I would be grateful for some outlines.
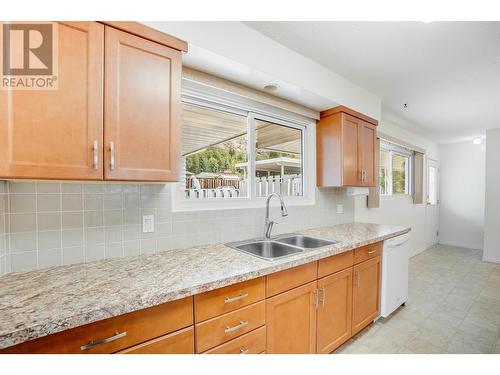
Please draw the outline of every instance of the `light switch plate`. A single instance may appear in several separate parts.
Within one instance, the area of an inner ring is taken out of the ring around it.
[[[154,215],[143,215],[142,218],[142,232],[145,233],[150,233],[154,232]]]
[[[337,204],[337,206],[336,213],[339,214],[343,214],[344,210],[343,204]]]

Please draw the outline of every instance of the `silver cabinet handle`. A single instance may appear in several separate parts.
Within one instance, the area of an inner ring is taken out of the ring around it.
[[[323,287],[320,289],[321,293],[320,298],[320,303],[321,301],[322,306],[324,306],[326,302],[326,292],[325,287]]]
[[[110,142],[110,169],[113,171],[115,168],[115,151],[114,142]]]
[[[367,254],[372,254],[376,252],[378,250],[370,250],[372,251],[368,251]]]
[[[227,334],[233,332],[242,328],[248,325],[248,321],[239,321],[241,322],[237,325],[232,327],[226,326],[224,330],[225,333]]]
[[[359,287],[359,272],[355,272],[354,279],[354,281],[355,287]]]
[[[314,293],[314,304],[315,308],[318,308],[319,303],[318,296],[318,289],[315,289],[313,293]]]
[[[249,351],[249,349],[243,347],[241,348],[240,349],[240,354],[247,354]]]
[[[93,169],[97,170],[98,168],[98,141],[93,141]]]
[[[99,345],[112,342],[126,336],[128,332],[121,332],[123,333],[116,332],[114,336],[109,337],[102,340],[95,341],[91,341],[87,344],[81,346],[80,348],[83,352],[83,350],[87,350]]]
[[[399,247],[407,243],[408,241],[409,240],[405,240],[405,241],[398,244],[392,244],[388,247],[394,248],[395,247]]]
[[[245,298],[249,296],[249,294],[247,293],[241,293],[237,296],[233,297],[225,297],[224,304],[225,302],[225,304],[234,302]]]

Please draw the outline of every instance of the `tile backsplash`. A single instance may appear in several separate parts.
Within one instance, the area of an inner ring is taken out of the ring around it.
[[[242,240],[259,236],[263,230],[264,208],[199,211],[193,212],[171,212],[171,184],[131,184],[52,182],[40,181],[36,182],[0,181],[0,274],[67,264],[86,262],[107,258],[141,254],[212,243]],[[316,205],[288,207],[289,217],[280,218],[277,209],[273,208],[272,214],[281,223],[274,228],[275,234],[325,225],[332,225],[344,222],[352,222],[354,218],[354,201],[343,189],[316,189]],[[154,233],[142,233],[142,215],[154,215]],[[344,204],[344,214],[335,214],[337,204]]]

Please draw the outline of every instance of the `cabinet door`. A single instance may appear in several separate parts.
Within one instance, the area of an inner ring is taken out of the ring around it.
[[[330,353],[351,337],[352,294],[352,278],[353,270],[351,266],[349,268],[318,280],[319,300],[319,304],[317,316],[317,353]]]
[[[375,176],[376,172],[375,168],[376,162],[375,164],[376,157],[375,153],[376,147],[376,127],[373,125],[363,121],[361,121],[358,126],[358,131],[359,153],[358,160],[359,158],[360,171],[364,174],[362,180],[362,186],[375,186]]]
[[[157,338],[118,352],[118,354],[194,354],[194,329],[192,326],[182,330]]]
[[[105,33],[105,122],[105,180],[172,181],[179,179],[180,155],[180,115],[181,105],[180,101],[181,79],[181,52],[156,43],[106,26]]]
[[[353,336],[368,325],[379,315],[380,307],[380,295],[381,257],[379,256],[354,266],[353,271],[353,298],[352,331]]]
[[[359,154],[358,147],[358,126],[361,120],[349,115],[343,113],[342,116],[342,173],[343,180],[342,181],[342,186],[360,186],[359,160],[358,159]]]
[[[102,106],[103,72],[104,25],[93,22],[58,22],[58,89],[41,91],[33,90],[0,90],[0,178],[75,179],[101,180],[103,176],[102,141]]]
[[[267,351],[270,354],[304,354],[315,353],[316,333],[316,311],[317,297],[316,280],[303,286],[296,288],[275,296],[266,300]]]

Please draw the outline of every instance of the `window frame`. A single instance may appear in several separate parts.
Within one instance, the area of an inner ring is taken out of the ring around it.
[[[315,205],[316,175],[316,162],[315,158],[316,150],[315,120],[278,108],[230,93],[211,87],[207,87],[190,80],[183,88],[182,102],[184,103],[245,116],[247,117],[248,179],[248,197],[227,198],[185,199],[185,159],[181,158],[181,170],[184,174],[180,182],[174,183],[172,189],[172,212],[229,209],[252,208],[265,207],[266,197],[255,197],[255,121],[260,120],[301,130],[302,142],[302,182],[303,196],[287,196],[283,198],[288,206]],[[278,205],[273,199],[272,205]]]

